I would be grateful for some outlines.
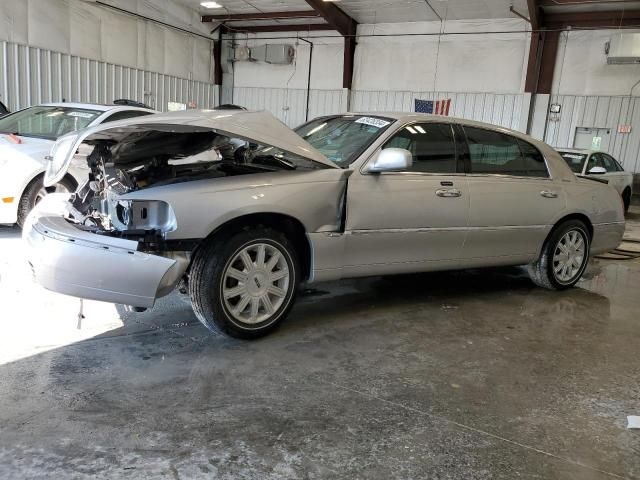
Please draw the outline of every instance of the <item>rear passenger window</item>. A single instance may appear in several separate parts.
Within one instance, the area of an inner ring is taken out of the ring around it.
[[[539,150],[532,145],[522,140],[518,139],[518,144],[522,153],[527,172],[527,176],[538,177],[549,177],[548,172],[543,155],[541,154]]]
[[[517,176],[548,177],[548,173],[541,153],[533,146],[512,136],[489,130],[470,127],[464,127],[467,139],[471,164],[471,173],[482,174],[499,174]]]
[[[456,154],[453,130],[449,124],[421,123],[406,126],[386,143],[383,148],[401,148],[411,151],[413,158],[413,166],[409,171],[414,172],[447,174],[456,172]]]

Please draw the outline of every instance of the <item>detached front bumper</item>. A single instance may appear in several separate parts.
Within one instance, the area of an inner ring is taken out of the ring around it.
[[[77,297],[141,307],[153,307],[156,298],[170,292],[183,274],[185,265],[177,260],[137,251],[138,242],[99,235],[81,230],[60,216],[42,216],[27,223],[23,230],[23,239],[27,246],[28,259],[37,282],[49,290]]]

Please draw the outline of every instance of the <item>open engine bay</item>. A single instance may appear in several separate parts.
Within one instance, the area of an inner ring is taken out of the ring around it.
[[[323,168],[322,165],[276,148],[253,143],[249,140],[233,138],[202,127],[154,126],[123,127],[114,132],[104,131],[86,138],[74,156],[74,161],[86,163],[88,170],[88,179],[71,198],[68,207],[68,218],[81,228],[95,233],[137,240],[143,243],[146,250],[184,250],[185,246],[171,247],[164,239],[166,233],[176,227],[171,207],[164,201],[126,200],[126,194],[154,187],[168,186],[178,183],[287,170],[306,170]]]

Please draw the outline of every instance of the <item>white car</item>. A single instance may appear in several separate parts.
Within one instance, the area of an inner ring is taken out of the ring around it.
[[[615,188],[622,197],[624,203],[625,211],[627,211],[630,205],[633,188],[633,173],[624,171],[623,167],[610,155],[604,152],[591,150],[569,149],[559,150],[560,154],[575,174],[583,176],[597,176],[606,180],[609,184]]]
[[[120,105],[105,105],[70,103],[53,103],[30,107],[0,118],[0,224],[22,224],[30,210],[48,193],[74,191],[81,178],[79,173],[70,168],[67,175],[54,186],[45,188],[43,184],[43,177],[47,162],[46,158],[56,140],[60,137],[71,132],[109,122],[157,113],[153,110],[136,106],[126,105],[126,101],[120,101]]]

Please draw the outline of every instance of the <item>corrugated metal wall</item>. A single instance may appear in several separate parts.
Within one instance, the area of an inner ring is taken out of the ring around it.
[[[348,107],[351,111],[387,111],[414,112],[414,99],[452,99],[450,115],[468,119],[482,121],[521,131],[526,130],[529,107],[529,94],[460,93],[448,92],[372,91],[352,91],[350,106],[347,100],[348,90],[339,90],[310,90],[310,100],[309,119],[322,115],[346,112]],[[288,89],[249,87],[234,87],[233,92],[233,103],[252,109],[264,109],[269,111],[288,125],[294,127],[304,122],[306,107],[306,89]]]
[[[431,100],[452,99],[451,105],[450,116],[473,120],[481,121],[521,131],[526,131],[530,96],[526,94],[463,93],[447,92],[379,91],[352,91],[351,111],[391,111],[414,112],[415,99]]]
[[[640,154],[640,103],[639,97],[619,96],[589,96],[551,95],[551,104],[561,104],[561,113],[548,115],[545,141],[556,148],[573,147],[577,127],[597,128],[611,129],[608,152],[612,155],[622,164],[625,169],[640,174],[640,163],[638,158]],[[617,133],[620,125],[633,125],[631,133]]]
[[[13,111],[40,103],[65,101],[70,102],[99,103],[110,103],[117,98],[125,98],[143,102],[159,110],[167,110],[167,102],[176,102],[187,104],[194,101],[198,108],[209,108],[218,104],[218,89],[215,85],[108,63],[3,41],[0,45],[0,99]]]
[[[249,109],[262,110],[267,110],[290,127],[295,127],[305,122],[307,99],[307,89],[268,88],[246,87],[234,87],[233,92],[233,103],[243,106]],[[309,97],[309,119],[326,114],[342,113],[347,111],[347,100],[348,90],[343,89],[335,90],[319,90],[311,89]]]

